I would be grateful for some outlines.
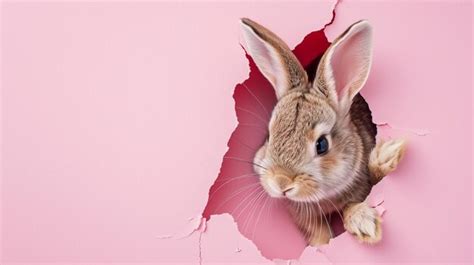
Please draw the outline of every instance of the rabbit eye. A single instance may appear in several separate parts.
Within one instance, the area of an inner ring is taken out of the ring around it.
[[[316,142],[316,151],[318,155],[322,155],[326,153],[328,151],[329,147],[329,143],[325,135],[322,135]]]

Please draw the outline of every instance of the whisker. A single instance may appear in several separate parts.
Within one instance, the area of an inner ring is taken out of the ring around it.
[[[318,228],[320,228],[319,227],[318,220],[318,216],[313,214],[313,205],[311,203],[307,203],[309,211],[310,219],[310,225],[313,225]],[[322,231],[319,229],[318,238],[320,237]],[[314,224],[313,223],[314,221]]]
[[[252,151],[258,151],[258,149],[256,149],[245,143],[239,139],[234,137],[233,139],[242,145],[246,147]]]
[[[250,223],[250,218],[253,216],[256,209],[258,205],[258,203],[261,199],[265,192],[263,189],[258,195],[255,200],[251,203],[252,205],[249,210],[249,214],[248,214],[245,222],[244,223],[243,231],[247,231],[248,224]]]
[[[316,202],[321,212],[322,217],[323,216],[330,233],[332,239],[332,233],[331,228],[326,217],[326,215],[319,202],[319,198],[314,194],[314,195],[316,198]],[[322,223],[322,219],[321,217],[321,221]]]
[[[237,179],[249,177],[253,177],[254,175],[256,176],[261,174],[256,173],[252,173],[254,172],[238,176],[226,177],[222,177],[214,182],[215,183],[216,183],[227,180],[233,179]]]
[[[239,203],[234,209],[231,213],[232,214],[245,202],[249,199],[248,202],[250,203],[256,197],[251,197],[258,194],[263,190],[260,186],[254,190],[245,198],[240,202]],[[250,204],[245,204],[247,205],[243,206],[239,213],[236,217],[235,220],[239,219],[242,214],[249,205]]]
[[[256,124],[241,122],[239,122],[238,126],[247,127],[252,128],[252,131],[254,127],[255,128],[259,129],[262,134],[265,135],[265,138],[268,134],[268,128],[260,126],[261,125]]]
[[[318,216],[316,218],[316,220],[315,220],[318,225],[316,226],[319,228],[318,239],[318,241],[321,237],[322,233],[322,217],[320,213],[319,216],[320,219],[319,222],[317,218]]]
[[[265,198],[264,204],[263,205],[260,209],[259,214],[258,214],[256,222],[255,221],[252,234],[252,238],[255,238],[255,231],[257,226],[260,219],[260,217],[263,211],[264,210],[269,198],[271,198],[267,195]]]
[[[267,223],[269,219],[269,215],[270,213],[273,208],[275,201],[274,199],[269,196],[270,206],[268,208],[265,218],[267,221]]]
[[[343,217],[337,206],[333,203],[331,199],[330,200],[328,196],[325,200],[326,200],[331,203],[334,208],[340,217],[342,221],[343,220],[345,219]],[[326,196],[328,195],[323,191],[321,190],[322,193]]]
[[[252,91],[251,93],[251,91],[245,83],[242,83],[242,84],[247,90],[255,99],[260,105],[266,113],[269,117],[270,115],[270,114],[262,103],[256,96]]]
[[[250,114],[261,121],[264,125],[267,125],[268,123],[268,119],[266,119],[262,117],[256,113],[253,112],[247,109],[245,109],[241,107],[236,106],[235,108],[242,111],[246,112]]]
[[[256,174],[247,174],[236,177],[233,177],[229,179],[225,179],[226,181],[214,190],[212,192],[208,200],[209,202],[217,192],[218,191],[223,187],[233,181],[236,180],[246,177],[252,177]],[[217,179],[215,183],[219,182],[218,181]],[[224,179],[220,180],[223,181],[224,181]]]
[[[268,134],[268,128],[264,126],[261,126],[261,124],[244,123],[243,123],[238,123],[239,126],[250,127],[256,127],[260,129],[266,133],[264,134]]]
[[[299,217],[303,218],[302,219],[301,225],[300,229],[306,228],[307,227],[306,222],[307,219],[306,208],[305,204],[301,202],[301,203],[298,204],[299,210],[297,213],[298,213]],[[308,229],[305,229],[302,231],[305,238],[308,238]]]
[[[237,197],[236,196],[244,191],[257,185],[259,185],[261,184],[257,182],[255,183],[249,184],[244,186],[240,188],[236,191],[235,191],[231,197],[227,198],[224,202],[220,203],[218,207],[216,208],[215,212],[218,212],[219,209],[229,201],[233,198]]]
[[[263,189],[257,189],[256,191],[252,193],[252,197],[253,196],[248,202],[241,210],[238,215],[236,219],[240,218],[240,216],[244,213],[246,209],[254,203],[261,194],[263,191]],[[246,217],[245,222],[247,219]]]
[[[257,166],[266,170],[268,170],[267,168],[254,162],[246,160],[236,157],[224,156],[224,159],[229,159],[241,162],[244,162]]]
[[[306,228],[305,235],[307,237],[311,237],[311,233],[310,226],[309,228],[311,222],[311,218],[309,208],[306,202],[304,202],[305,216],[304,227]]]

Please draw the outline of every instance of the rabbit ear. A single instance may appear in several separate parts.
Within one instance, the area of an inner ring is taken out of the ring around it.
[[[316,74],[316,78],[313,87],[322,92],[337,104],[341,112],[345,114],[349,111],[354,97],[361,89],[367,80],[371,65],[372,57],[372,31],[371,27],[367,21],[363,20],[352,24],[345,32],[335,39],[323,56],[319,64]]]
[[[260,71],[272,85],[276,91],[277,99],[281,97],[289,90],[306,84],[308,79],[306,72],[289,48],[280,38],[270,31],[257,23],[244,17],[241,21],[241,28],[246,46],[247,51],[253,59]]]

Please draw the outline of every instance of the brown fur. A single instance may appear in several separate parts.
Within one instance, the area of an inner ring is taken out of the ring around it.
[[[365,81],[364,75],[368,74],[370,63],[360,68],[361,76],[351,83],[347,92],[339,98],[335,90],[335,83],[328,79],[328,75],[324,75],[329,58],[328,52],[340,43],[357,23],[352,26],[337,38],[322,58],[314,82],[308,82],[308,75],[285,43],[274,34],[262,26],[248,19],[242,19],[243,23],[251,28],[256,36],[249,41],[264,41],[276,50],[278,54],[271,54],[285,71],[287,87],[285,91],[279,95],[279,100],[272,114],[269,126],[269,138],[255,155],[255,169],[261,176],[261,184],[272,197],[288,197],[290,204],[289,210],[293,215],[296,223],[311,245],[326,244],[331,237],[331,231],[326,215],[334,211],[344,210],[346,214],[344,221],[351,222],[351,216],[359,216],[351,211],[361,209],[373,213],[368,207],[357,206],[366,199],[374,183],[396,167],[402,155],[386,156],[382,162],[376,155],[371,155],[374,149],[377,130],[366,102],[358,92]],[[315,155],[315,143],[318,138],[323,136],[327,138],[330,148],[325,155]],[[255,54],[257,59],[255,63],[259,66],[259,60],[267,60]],[[275,60],[264,61],[265,66],[275,62]],[[391,149],[381,145],[380,152]],[[360,237],[365,235],[356,231],[350,231]],[[362,60],[370,60],[366,51]],[[374,218],[372,222],[380,219]]]
[[[247,25],[254,29],[254,31],[257,35],[276,49],[280,55],[280,59],[283,61],[283,65],[287,66],[288,78],[289,82],[288,84],[290,88],[295,88],[300,87],[306,84],[308,79],[306,73],[301,65],[295,56],[290,50],[286,43],[279,38],[279,37],[269,30],[255,22],[247,18],[243,18],[242,22]]]

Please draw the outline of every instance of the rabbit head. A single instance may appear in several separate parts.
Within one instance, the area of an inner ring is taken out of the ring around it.
[[[309,82],[307,73],[287,45],[275,34],[252,20],[244,18],[241,22],[242,33],[247,51],[261,72],[274,88],[278,101],[274,108],[268,127],[270,136],[256,154],[254,160],[254,168],[265,191],[272,197],[285,197],[292,201],[308,202],[321,200],[327,197],[334,196],[350,187],[364,163],[363,143],[359,134],[350,117],[350,108],[353,100],[367,80],[371,64],[372,51],[371,44],[371,27],[367,21],[360,21],[352,25],[331,44],[321,59],[313,82]]]

